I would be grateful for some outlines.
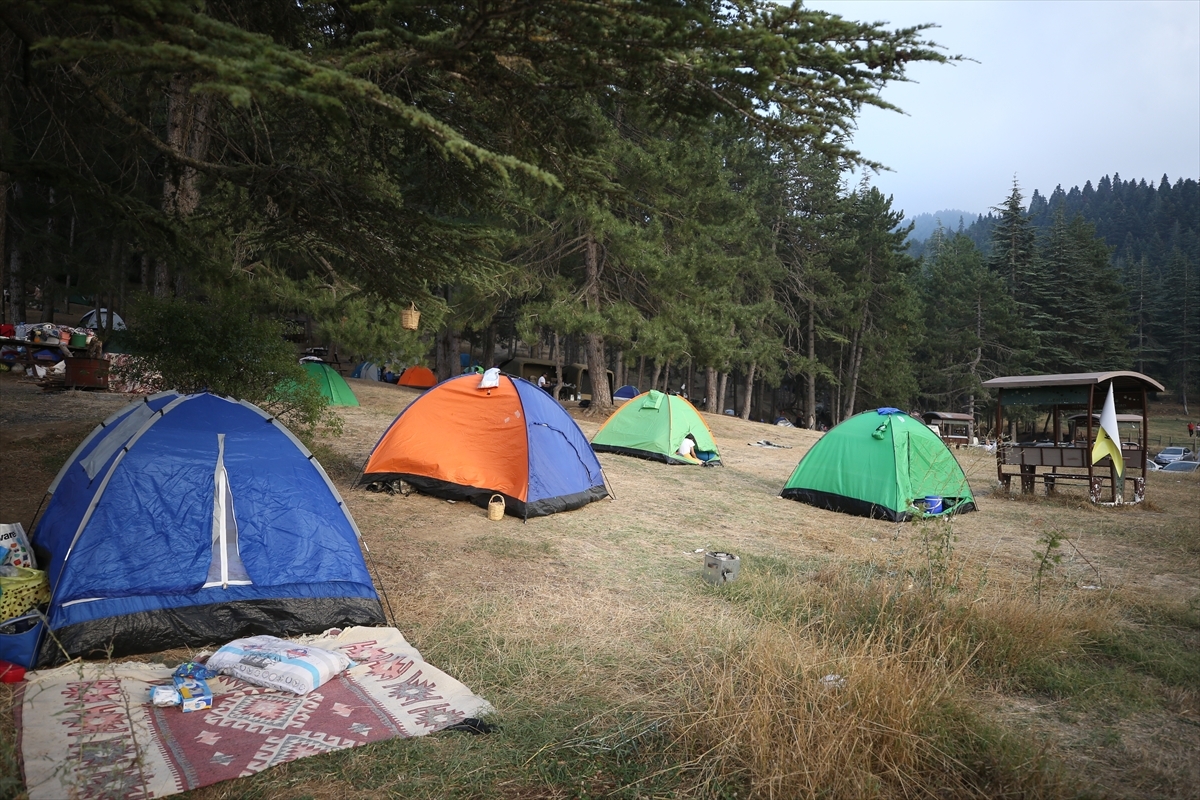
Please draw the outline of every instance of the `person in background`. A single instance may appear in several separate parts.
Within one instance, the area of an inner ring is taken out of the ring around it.
[[[537,382],[537,386],[541,389],[546,390],[548,381],[546,373],[542,373],[539,377]]]
[[[677,451],[679,456],[692,460],[696,459],[695,451],[696,447],[696,442],[692,434],[687,434],[682,441]]]

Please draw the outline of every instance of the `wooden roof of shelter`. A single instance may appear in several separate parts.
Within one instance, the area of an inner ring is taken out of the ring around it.
[[[1158,392],[1165,391],[1164,387],[1152,378],[1140,373],[1129,371],[1102,372],[1000,377],[983,382],[983,386],[990,389],[1045,388],[1064,386],[1093,385],[1113,381],[1115,391],[1127,391],[1144,389]]]
[[[928,419],[971,421],[975,420],[972,415],[963,413],[947,412],[932,411],[923,413],[921,418]]]

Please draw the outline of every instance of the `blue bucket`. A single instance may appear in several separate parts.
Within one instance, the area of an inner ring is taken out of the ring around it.
[[[943,513],[943,498],[939,496],[925,496],[925,513],[932,515]]]

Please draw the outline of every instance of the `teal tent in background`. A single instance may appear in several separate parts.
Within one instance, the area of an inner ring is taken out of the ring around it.
[[[652,390],[627,401],[603,425],[592,440],[593,451],[611,452],[679,464],[719,463],[719,452],[710,430],[698,412],[685,398]],[[695,442],[696,458],[686,458],[678,454],[678,449],[684,438],[690,434]]]
[[[927,498],[939,500],[944,514],[963,513],[976,510],[974,498],[962,468],[941,439],[922,422],[896,409],[881,408],[856,415],[844,421],[825,434],[803,457],[782,490],[780,495],[826,509],[875,518],[903,521],[926,509]]]
[[[331,406],[359,406],[359,402],[343,377],[329,365],[323,362],[315,361],[304,361],[302,366],[308,374],[318,385],[322,394],[328,401]]]

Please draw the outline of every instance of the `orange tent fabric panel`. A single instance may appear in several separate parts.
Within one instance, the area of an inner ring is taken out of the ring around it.
[[[436,378],[433,372],[427,368],[422,366],[410,366],[402,373],[397,385],[421,388],[429,388],[434,386],[437,382]]]
[[[365,472],[421,475],[459,485],[492,489],[526,502],[528,494],[528,439],[520,399],[511,380],[502,380],[497,388],[479,389],[474,380],[456,380],[440,384],[436,391],[427,393],[414,402],[395,422],[378,444],[366,466]]]

